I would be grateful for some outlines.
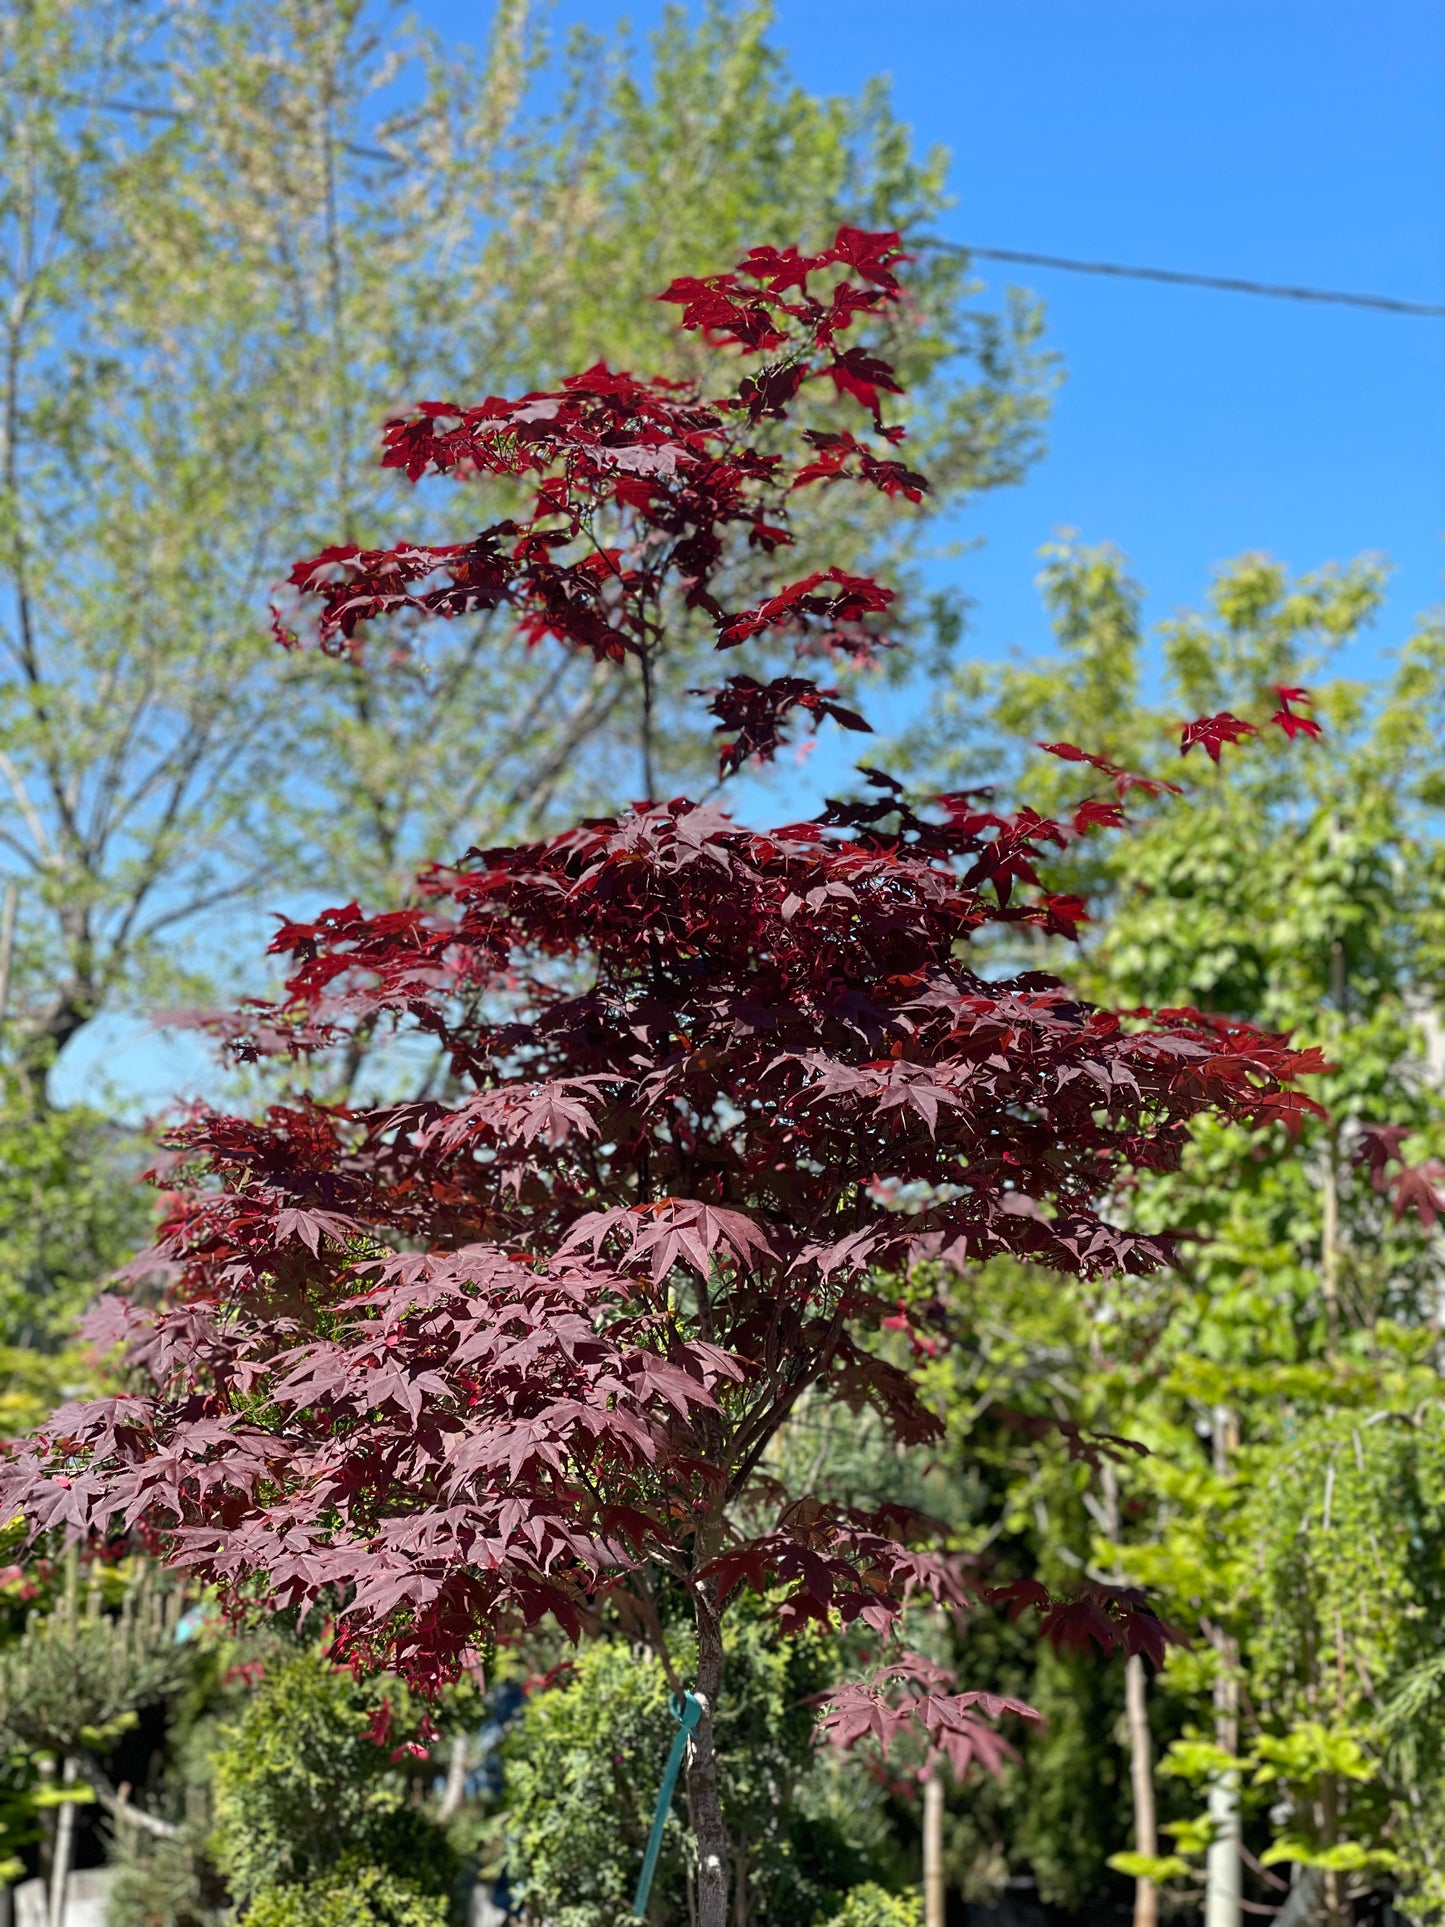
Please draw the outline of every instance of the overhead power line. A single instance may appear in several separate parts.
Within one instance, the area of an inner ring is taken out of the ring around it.
[[[1388,296],[1261,282],[1247,279],[1103,262],[1091,262],[1035,252],[949,243],[928,238],[925,244],[938,251],[1078,273],[1150,281],[1298,301],[1343,305],[1390,313],[1445,319],[1445,304],[1421,303]]]
[[[1445,304],[1421,303],[1388,296],[1325,289],[1106,262],[1090,262],[1043,253],[946,242],[926,235],[920,242],[935,251],[1077,273],[1147,281],[1298,301],[1350,306],[1375,311],[1431,318],[1445,318]],[[94,100],[72,94],[63,96],[74,104],[91,106],[100,110],[179,122],[193,118],[180,109],[116,99]],[[344,139],[337,144],[355,157],[397,165],[400,156]]]

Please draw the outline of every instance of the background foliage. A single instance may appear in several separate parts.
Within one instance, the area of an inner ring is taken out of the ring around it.
[[[1296,579],[1264,557],[1248,557],[1219,571],[1206,613],[1182,616],[1146,639],[1122,558],[1067,542],[1048,553],[1041,584],[1061,645],[1053,660],[955,671],[946,751],[922,736],[910,746],[921,767],[1020,784],[1044,808],[1072,770],[1023,761],[1024,743],[1065,738],[1184,783],[1184,799],[1145,803],[1132,830],[1059,859],[1097,918],[1066,971],[1089,994],[1114,1003],[1177,1002],[1286,1028],[1323,1048],[1335,1068],[1311,1083],[1330,1116],[1265,1138],[1200,1122],[1179,1174],[1142,1183],[1117,1203],[1135,1223],[1183,1230],[1178,1270],[1143,1289],[1083,1291],[1062,1281],[1052,1301],[996,1269],[965,1289],[970,1341],[937,1371],[968,1450],[995,1454],[1001,1481],[969,1535],[994,1557],[1046,1573],[1057,1560],[1146,1582],[1194,1642],[1171,1656],[1151,1695],[1167,1842],[1151,1863],[1184,1905],[1202,1877],[1205,1792],[1240,1778],[1255,1904],[1279,1904],[1268,1871],[1318,1866],[1330,1918],[1347,1919],[1355,1896],[1393,1880],[1430,1919],[1443,1891],[1431,1821],[1440,1784],[1416,1747],[1439,1653],[1434,1593],[1442,1523],[1434,1483],[1441,1258],[1430,1160],[1444,1143],[1438,1038],[1442,632],[1427,619],[1373,685],[1332,677],[1329,659],[1381,613],[1385,572],[1372,561]],[[1138,1871],[1092,1789],[1126,1777],[1120,1685],[1104,1685],[1115,1710],[1087,1716],[1088,1688],[1073,1683],[1051,1745],[1074,1733],[1080,1783],[1037,1833],[1029,1805],[1034,1753],[1015,1792],[1023,1809],[999,1822],[1007,1859],[1026,1846],[1044,1891],[1076,1905],[1100,1881],[1104,1857]],[[1256,739],[1178,764],[1176,717],[1196,706],[1255,715],[1274,686],[1309,685],[1326,739],[1284,749]],[[995,1423],[1003,1405],[1109,1425],[1151,1449],[1094,1472]],[[1372,1176],[1367,1131],[1396,1124],[1400,1159]]]
[[[275,650],[266,601],[294,558],[334,540],[473,533],[468,502],[413,494],[374,461],[381,419],[423,398],[521,391],[599,359],[687,372],[656,289],[762,242],[818,244],[844,220],[911,228],[943,195],[943,156],[914,157],[880,85],[854,100],[819,100],[794,83],[768,42],[765,5],[669,14],[645,62],[582,36],[556,51],[529,0],[499,0],[484,56],[445,46],[354,0],[214,0],[180,9],[96,0],[44,0],[0,12],[0,795],[0,871],[22,885],[11,994],[11,1046],[32,1085],[43,1085],[58,1050],[99,1012],[196,998],[221,976],[241,906],[402,895],[422,863],[625,800],[636,786],[639,692],[548,643],[519,660],[486,618],[448,626],[417,663],[378,659],[329,675]],[[1037,451],[1051,374],[1032,309],[975,310],[962,264],[938,255],[923,268],[896,353],[918,396],[913,429],[946,505],[1019,476]],[[821,511],[831,560],[857,566],[916,554],[919,532],[865,509],[841,522]],[[684,655],[669,689],[697,680]]]

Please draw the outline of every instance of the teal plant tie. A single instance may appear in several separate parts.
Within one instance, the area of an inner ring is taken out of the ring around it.
[[[633,1917],[639,1920],[644,1918],[660,1851],[664,1830],[689,1736],[701,1720],[704,1709],[703,1702],[690,1692],[670,1696],[669,1707],[679,1726],[668,1757],[633,1905]]]

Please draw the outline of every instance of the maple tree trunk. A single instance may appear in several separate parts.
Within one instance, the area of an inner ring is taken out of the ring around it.
[[[728,1927],[728,1846],[719,1791],[713,1740],[713,1720],[723,1685],[724,1657],[721,1627],[711,1589],[697,1588],[694,1592],[698,1647],[697,1697],[703,1702],[704,1712],[693,1732],[688,1772],[688,1788],[698,1853],[698,1927]]]
[[[1125,1670],[1126,1713],[1130,1752],[1130,1767],[1135,1816],[1135,1848],[1141,1855],[1157,1855],[1157,1835],[1152,1763],[1152,1745],[1147,1713],[1147,1683],[1142,1656],[1135,1654],[1128,1657]],[[1133,1927],[1158,1927],[1158,1890],[1153,1880],[1141,1878],[1136,1882]]]

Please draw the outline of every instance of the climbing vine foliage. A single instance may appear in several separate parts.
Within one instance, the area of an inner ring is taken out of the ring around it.
[[[915,1594],[964,1602],[971,1580],[901,1508],[862,1512],[777,1484],[769,1446],[803,1397],[874,1409],[903,1446],[926,1446],[938,1428],[905,1367],[908,1340],[947,1342],[947,1306],[898,1289],[915,1260],[962,1264],[1004,1253],[1070,1274],[1146,1270],[1167,1261],[1168,1240],[1118,1228],[1107,1202],[1128,1171],[1172,1169],[1194,1116],[1287,1120],[1303,1103],[1290,1081],[1314,1062],[1279,1039],[1185,1010],[1125,1018],[1081,1003],[1051,977],[979,975],[970,944],[993,925],[1070,934],[1082,911],[1040,883],[1041,856],[1121,812],[1089,795],[1058,821],[959,794],[915,806],[888,775],[865,769],[868,793],[811,823],[759,833],[710,804],[654,800],[528,846],[478,851],[424,874],[409,905],[367,913],[353,904],[280,929],[272,948],[291,971],[278,1003],[241,1010],[225,1028],[240,1055],[344,1053],[354,1032],[395,1025],[435,1051],[428,1096],[368,1107],[299,1099],[259,1120],[198,1112],[169,1139],[172,1192],[158,1250],[172,1282],[159,1308],[113,1298],[99,1329],[128,1347],[137,1390],[62,1410],[13,1462],[5,1497],[40,1529],[144,1528],[178,1561],[240,1600],[336,1612],[338,1651],[432,1687],[455,1675],[479,1645],[550,1615],[574,1633],[620,1594],[657,1631],[656,1588],[687,1599],[698,1623],[698,1688],[713,1707],[723,1686],[718,1618],[740,1585],[774,1598],[784,1625],[862,1621],[883,1637]],[[858,671],[887,647],[888,589],[835,568],[787,581],[757,606],[729,605],[729,567],[741,544],[787,558],[789,503],[801,488],[865,488],[914,502],[925,492],[882,414],[894,372],[854,339],[871,319],[907,309],[898,236],[844,229],[822,254],[757,249],[732,273],[674,283],[663,296],[741,378],[723,395],[597,367],[520,401],[428,404],[386,428],[385,462],[531,501],[463,546],[331,549],[295,567],[281,640],[337,653],[410,646],[428,622],[508,608],[522,645],[555,636],[645,689],[676,620],[710,620],[720,652],[767,645],[776,674],[727,676],[701,694],[718,727],[722,770],[772,756],[796,722],[867,726],[813,670],[833,661]],[[1076,1642],[1158,1648],[1159,1622],[1123,1592],[1058,1601],[1036,1587],[1009,1600]],[[705,1722],[692,1755],[705,1922],[721,1919],[709,1848],[711,1755]],[[930,1710],[953,1754],[997,1758],[968,1729],[995,1705]],[[835,399],[843,424],[794,432],[789,418],[803,393]],[[863,1688],[834,1704],[857,1724],[886,1718]],[[1149,781],[1104,765],[1112,797]]]

